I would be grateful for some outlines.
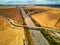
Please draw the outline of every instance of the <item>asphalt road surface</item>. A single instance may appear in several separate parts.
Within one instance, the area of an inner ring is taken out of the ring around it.
[[[29,30],[35,43],[35,45],[49,45],[48,41],[47,41],[41,33],[41,32],[37,30],[31,30],[33,29]],[[28,15],[29,14],[26,14],[24,10],[22,10],[24,9],[20,7],[21,10],[26,23],[28,27],[34,27],[32,28],[36,27]]]

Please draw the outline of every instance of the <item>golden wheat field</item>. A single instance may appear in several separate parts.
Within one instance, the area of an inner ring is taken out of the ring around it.
[[[0,45],[23,45],[24,33],[24,29],[22,27],[18,27],[14,26],[6,19],[2,16],[0,16]]]
[[[51,28],[60,29],[60,8],[55,8],[55,7],[48,7],[48,6],[26,6],[22,8],[26,9],[26,10],[34,10],[30,12],[30,11],[28,11],[28,13],[35,21],[38,22],[41,26],[44,26],[44,27],[51,27]],[[38,10],[39,12],[37,12]],[[32,7],[34,7],[32,8]],[[35,12],[34,12],[35,11]],[[37,12],[37,13],[36,12]]]

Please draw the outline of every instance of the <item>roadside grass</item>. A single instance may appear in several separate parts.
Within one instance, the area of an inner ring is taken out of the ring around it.
[[[47,39],[50,44],[51,45],[60,45],[60,43],[57,43],[49,34],[45,29],[42,29],[40,30],[44,37]]]

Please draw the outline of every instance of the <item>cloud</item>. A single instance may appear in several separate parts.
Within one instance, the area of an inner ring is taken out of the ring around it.
[[[60,0],[0,0],[0,4],[3,3],[1,4],[5,3],[9,3],[20,4],[20,3],[25,4],[60,4]]]
[[[60,0],[35,0],[35,3],[38,4],[60,4]]]

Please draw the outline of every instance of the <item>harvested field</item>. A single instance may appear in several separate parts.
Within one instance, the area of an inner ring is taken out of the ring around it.
[[[33,19],[34,18],[40,25],[42,25],[46,27],[57,28],[55,27],[59,28],[58,27],[60,27],[60,25],[57,27],[56,25],[57,22],[60,18],[60,11],[58,10],[59,11],[53,10],[49,10],[35,15],[31,15]],[[59,24],[59,23],[58,22],[58,24]]]
[[[24,29],[21,27],[16,27],[11,24],[7,19],[0,15],[0,45],[23,45],[24,33]]]
[[[20,12],[19,8],[14,7],[8,8],[5,7],[4,9],[0,9],[0,15],[3,15],[8,17],[16,21],[17,23],[22,24],[23,24],[22,18]]]

